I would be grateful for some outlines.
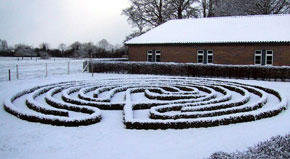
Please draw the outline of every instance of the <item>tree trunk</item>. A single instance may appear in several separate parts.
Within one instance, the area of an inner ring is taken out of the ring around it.
[[[179,4],[178,9],[178,19],[183,19],[182,10],[182,6],[183,5]]]
[[[158,25],[162,24],[163,22],[162,10],[163,4],[163,0],[159,0],[159,4],[158,15]]]

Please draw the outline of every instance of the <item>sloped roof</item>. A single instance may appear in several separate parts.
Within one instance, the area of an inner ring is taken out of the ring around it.
[[[290,42],[290,14],[283,15],[268,15],[248,16],[226,17],[205,18],[193,19],[172,20],[165,23],[159,26],[140,36],[130,40],[126,42],[127,45],[134,44],[175,44],[184,43],[252,43],[275,42]]]

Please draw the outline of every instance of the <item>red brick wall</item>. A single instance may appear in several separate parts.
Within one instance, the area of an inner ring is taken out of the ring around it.
[[[214,64],[229,64],[250,65],[254,65],[254,54],[255,50],[274,50],[274,60],[273,65],[277,66],[286,65],[290,66],[290,44],[227,44],[229,45],[223,44],[215,44],[217,45],[211,44],[213,45],[129,45],[129,61],[146,61],[147,58],[146,55],[147,50],[161,50],[162,54],[161,55],[161,62],[190,62],[197,63],[197,50],[214,50]]]

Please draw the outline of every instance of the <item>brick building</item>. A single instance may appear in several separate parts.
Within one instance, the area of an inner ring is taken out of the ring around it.
[[[290,14],[284,15],[274,15],[252,16],[230,17],[207,18],[195,19],[172,20],[159,26],[144,34],[125,43],[129,49],[129,61],[172,62],[178,62],[210,64],[227,64],[250,65],[273,65],[277,66],[286,65],[290,66]]]

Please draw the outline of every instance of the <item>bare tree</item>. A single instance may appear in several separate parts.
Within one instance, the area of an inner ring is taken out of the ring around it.
[[[70,48],[73,50],[80,50],[82,46],[82,44],[78,41],[74,42],[74,43],[70,45]]]
[[[45,51],[47,51],[49,48],[49,44],[47,43],[41,43],[39,46],[40,50]]]
[[[133,33],[126,37],[126,41],[134,37],[138,36],[159,25],[169,20],[174,19],[179,19],[193,17],[198,17],[198,9],[193,6],[194,2],[200,2],[197,0],[130,0],[131,6],[123,10],[122,14],[127,16],[129,24],[134,28],[137,28],[138,30],[133,31]]]
[[[127,8],[122,11],[122,14],[128,16],[128,22],[134,27],[138,27],[138,28],[140,32],[145,28],[150,28],[155,27],[165,22],[169,19],[170,19],[170,15],[166,13],[168,13],[169,4],[168,1],[164,0],[130,0],[131,4],[131,6]]]
[[[67,46],[63,43],[61,43],[58,47],[60,50],[63,56],[65,50],[67,49]]]
[[[15,50],[15,56],[29,57],[33,57],[38,55],[34,52],[33,47],[25,44],[17,44],[14,46]]]
[[[15,44],[14,46],[15,50],[20,49],[33,49],[32,46],[24,44],[20,44],[22,43],[18,44]]]
[[[132,33],[127,36],[126,37],[124,41],[124,43],[127,42],[127,41],[139,36],[145,33],[146,32],[133,31]]]
[[[8,44],[6,40],[1,40],[0,38],[0,51],[5,51],[9,49]]]
[[[138,6],[135,6],[133,5],[128,8],[124,10],[123,10],[122,14],[128,16],[128,23],[134,27],[138,28],[138,31],[134,31],[140,33],[142,33],[143,32],[145,27],[146,27],[146,21],[144,20],[142,11],[139,8],[138,10]]]
[[[112,45],[105,39],[103,39],[99,41],[97,45],[97,46],[103,50],[103,51],[107,51],[111,49],[112,47]]]
[[[254,15],[273,14],[279,14],[290,13],[290,1],[288,0],[220,0],[215,4],[214,15],[217,16],[227,16],[248,15]]]
[[[248,3],[247,10],[246,8],[247,13],[251,15],[256,14],[278,14],[289,13],[290,10],[289,5],[290,5],[289,3],[290,1],[288,0],[255,0],[253,1],[249,1]]]
[[[219,4],[221,0],[201,0],[201,7],[202,13],[202,17],[214,17],[215,15],[216,8],[217,4]]]
[[[84,43],[83,46],[84,52],[85,50],[88,54],[88,56],[92,58],[94,53],[96,52],[96,46],[91,42],[87,42],[89,43]]]
[[[171,13],[171,19],[181,19],[193,17],[198,17],[199,12],[198,8],[193,5],[196,2],[200,2],[197,0],[169,0],[168,3],[172,4],[170,5],[169,6],[170,12],[168,13]],[[172,16],[173,14],[173,18]]]

